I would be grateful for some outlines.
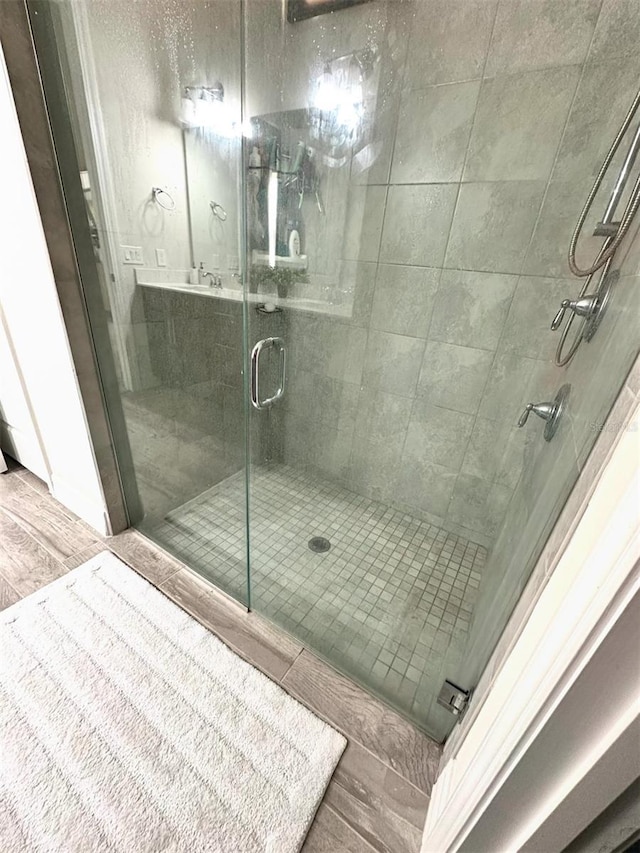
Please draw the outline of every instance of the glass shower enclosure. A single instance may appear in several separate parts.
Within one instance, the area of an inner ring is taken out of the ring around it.
[[[638,91],[640,13],[619,0],[518,4],[484,0],[376,0],[346,3],[257,0],[35,2],[28,5],[75,241],[91,246],[91,261],[81,271],[94,330],[104,385],[131,523],[213,584],[282,627],[440,741],[457,719],[437,701],[444,680],[474,687],[637,354],[640,253],[637,218],[632,218],[609,263],[587,280],[571,273],[566,256],[572,233],[598,170]],[[613,236],[596,232],[640,120],[635,111],[585,221],[576,262],[587,267]],[[585,293],[603,307],[596,324],[577,312],[558,357],[559,335]],[[633,196],[639,164],[631,159],[612,219],[615,227]],[[552,332],[551,323],[563,303],[567,312]]]

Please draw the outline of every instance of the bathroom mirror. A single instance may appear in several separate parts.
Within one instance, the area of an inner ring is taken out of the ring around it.
[[[280,297],[314,300],[320,305],[347,308],[348,294],[343,291],[341,280],[341,254],[335,253],[335,245],[344,247],[348,212],[344,189],[350,179],[351,147],[338,140],[327,122],[323,126],[317,110],[297,109],[264,115],[251,120],[251,139],[248,144],[246,171],[248,260],[250,265],[252,289],[266,288],[275,281]]]
[[[350,257],[353,253],[354,225],[348,230],[348,217],[357,225],[357,208],[347,203],[352,154],[351,141],[316,110],[299,109],[251,118],[243,159],[238,135],[227,137],[206,127],[186,127],[183,131],[191,245],[194,264],[221,277],[224,287],[239,287],[240,227],[238,208],[240,189],[240,164],[245,170],[248,285],[251,293],[291,300],[291,304],[350,316],[353,293]],[[335,253],[335,245],[343,246],[342,252]]]
[[[238,197],[240,152],[240,139],[227,137],[207,127],[186,127],[183,132],[192,258],[196,266],[203,265],[204,269],[220,276],[225,287],[240,286],[238,281],[240,247],[239,236]]]

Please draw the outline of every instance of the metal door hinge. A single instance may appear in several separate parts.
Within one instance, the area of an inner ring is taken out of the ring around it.
[[[438,704],[444,707],[457,717],[462,717],[468,706],[472,691],[463,689],[449,680],[445,680],[437,699]]]

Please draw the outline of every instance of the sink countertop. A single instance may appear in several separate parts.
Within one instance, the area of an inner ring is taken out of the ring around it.
[[[242,302],[244,297],[243,291],[239,288],[220,288],[207,285],[193,285],[188,282],[188,271],[173,271],[175,280],[170,280],[170,271],[158,270],[142,270],[136,269],[136,282],[139,286],[184,293],[205,297],[237,302]],[[246,295],[249,302],[257,304],[262,304],[271,302],[278,307],[331,315],[337,317],[350,318],[351,312],[349,305],[336,305],[318,300],[300,297],[293,297],[281,298],[274,295],[250,293]],[[179,280],[183,275],[185,280]]]

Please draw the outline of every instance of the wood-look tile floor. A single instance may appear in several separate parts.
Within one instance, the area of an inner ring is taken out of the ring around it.
[[[305,648],[255,613],[249,613],[132,530],[104,540],[49,495],[45,484],[10,459],[8,472],[0,475],[0,609],[8,606],[108,548],[224,641],[230,647],[345,735],[349,743],[332,779],[304,845],[303,853],[418,853],[428,802],[440,755],[440,747],[396,713],[324,663]]]

